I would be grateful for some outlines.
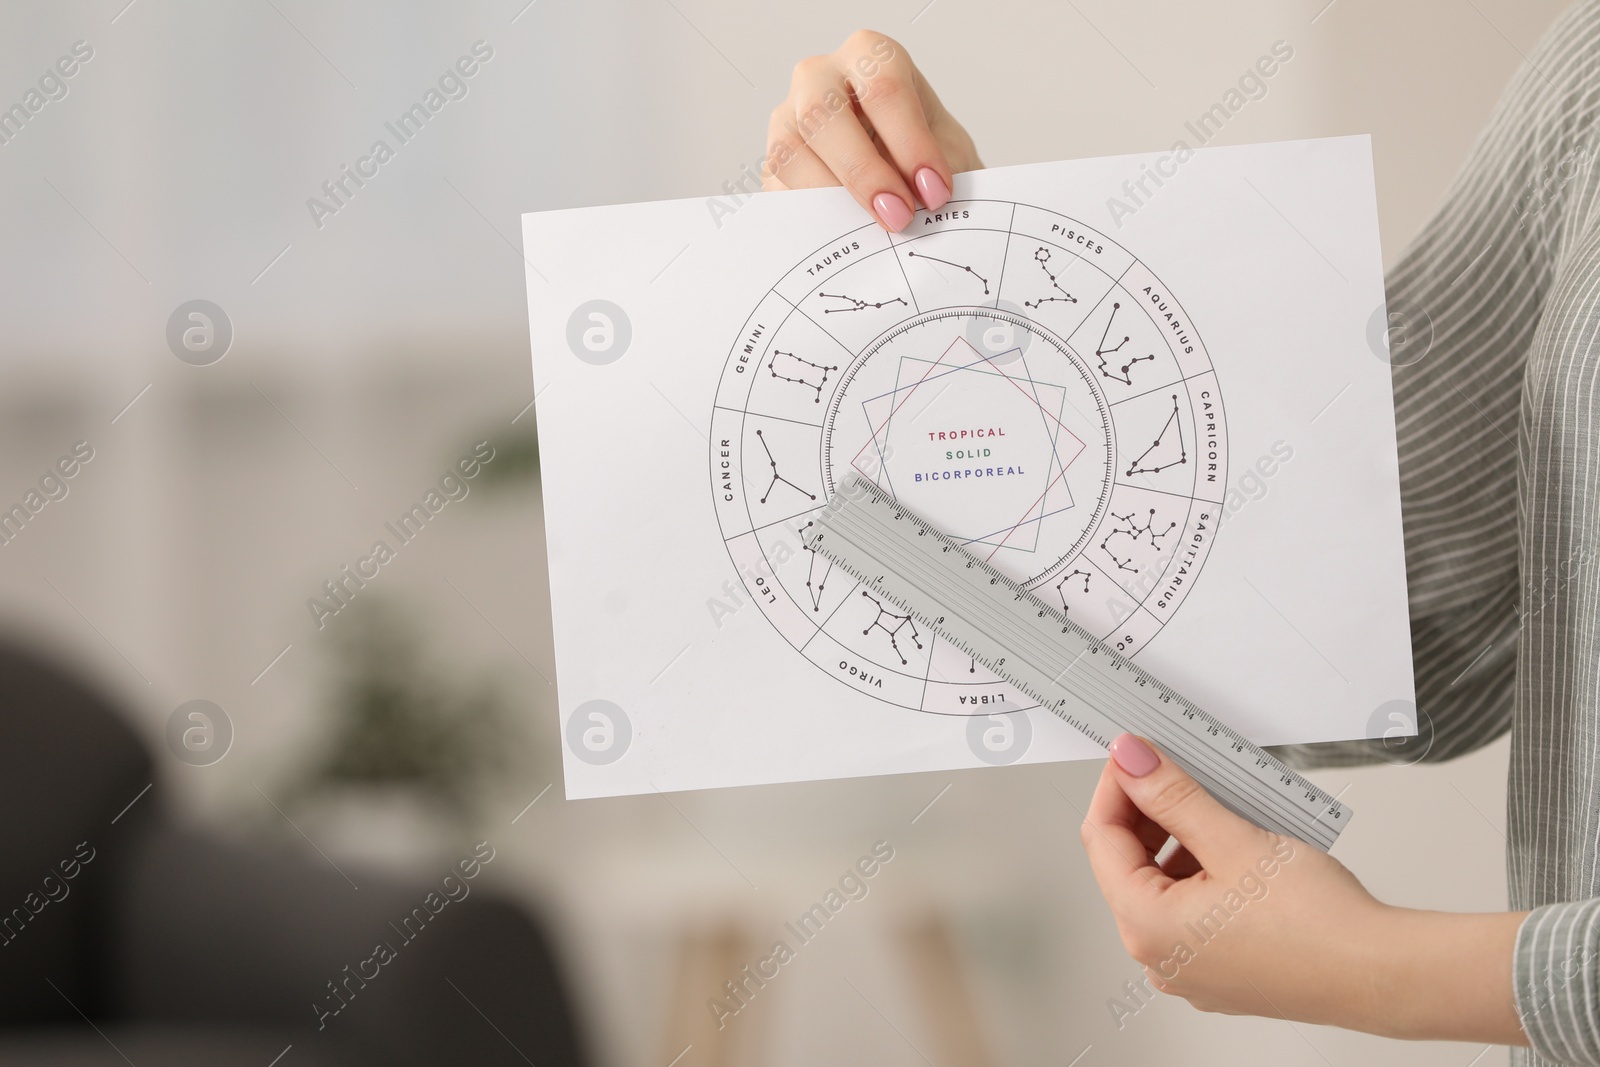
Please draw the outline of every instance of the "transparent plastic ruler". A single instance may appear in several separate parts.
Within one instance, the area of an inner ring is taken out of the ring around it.
[[[1329,849],[1353,813],[1334,798],[1074,623],[1068,617],[902,507],[876,485],[851,472],[805,537],[808,546],[934,631],[1103,748],[1124,730],[1150,739],[1230,809],[1259,826]]]

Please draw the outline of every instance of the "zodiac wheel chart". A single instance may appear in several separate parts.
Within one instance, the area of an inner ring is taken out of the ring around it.
[[[1138,655],[1190,593],[1212,545],[1227,481],[1226,427],[1218,379],[1193,322],[1152,271],[1110,238],[1058,213],[1011,201],[967,200],[918,216],[903,234],[888,234],[872,223],[842,236],[800,262],[768,291],[744,324],[723,368],[711,416],[710,477],[721,534],[748,593],[781,636],[803,657],[851,688],[892,704],[929,713],[968,715],[1030,707],[1033,702],[803,545],[803,534],[846,473],[856,471],[1126,655]]]

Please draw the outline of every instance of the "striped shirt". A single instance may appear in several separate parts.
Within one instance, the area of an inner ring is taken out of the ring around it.
[[[1431,761],[1456,757],[1512,732],[1507,821],[1509,897],[1513,910],[1531,910],[1518,935],[1512,967],[1517,1008],[1533,1050],[1513,1050],[1513,1064],[1600,1064],[1600,431],[1595,424],[1600,357],[1600,0],[1581,0],[1561,17],[1513,80],[1438,210],[1386,279],[1391,326],[1396,332],[1394,383],[1414,659],[1422,735],[1414,743]],[[1347,765],[1386,758],[1381,742],[1294,747],[1289,758],[1305,766]]]

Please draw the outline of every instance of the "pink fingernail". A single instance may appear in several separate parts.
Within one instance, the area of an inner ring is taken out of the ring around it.
[[[1123,733],[1113,740],[1109,747],[1110,755],[1125,772],[1136,778],[1143,777],[1157,768],[1160,762],[1159,757],[1146,743],[1132,733]]]
[[[883,225],[895,232],[902,231],[912,220],[912,210],[900,197],[890,193],[879,193],[872,201],[876,214]]]
[[[930,210],[936,210],[944,205],[950,197],[950,190],[942,177],[933,168],[925,167],[916,172],[914,183],[925,206]]]

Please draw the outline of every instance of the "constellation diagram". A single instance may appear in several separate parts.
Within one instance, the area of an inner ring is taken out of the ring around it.
[[[1111,236],[1049,207],[1044,204],[972,199],[919,219],[915,236],[897,237],[868,222],[843,235],[794,233],[793,263],[754,305],[727,350],[705,427],[711,503],[733,570],[776,635],[772,668],[790,654],[850,689],[840,697],[941,716],[991,713],[1003,687],[978,659],[804,542],[824,525],[822,508],[852,473],[873,483],[931,526],[968,543],[969,549],[1092,635],[1138,653],[1172,618],[1202,579],[1227,481],[1227,427],[1220,383],[1196,323],[1149,265]],[[1030,698],[1007,690],[1005,702],[1025,706]]]
[[[1110,531],[1100,545],[1120,570],[1137,573],[1139,568],[1131,565],[1133,558],[1131,554],[1127,558],[1119,557],[1111,545],[1112,539],[1122,535],[1136,545],[1142,539],[1155,550],[1159,551],[1162,541],[1178,524],[1172,521],[1165,530],[1154,530],[1156,512],[1152,507],[1142,527],[1136,522],[1131,511],[1128,515],[1112,515],[1120,523]]]
[[[1063,587],[1069,581],[1076,577],[1081,576],[1083,580],[1083,594],[1089,594],[1090,587],[1091,572],[1081,569],[1075,569],[1065,575],[1055,586],[1061,599],[1063,611],[1068,611],[1069,607]]]
[[[1128,476],[1145,473],[1156,474],[1174,466],[1186,463],[1186,449],[1183,439],[1177,396],[1172,395],[1173,406],[1170,414],[1153,443],[1136,459],[1131,463],[1127,472]],[[1151,466],[1145,466],[1146,461],[1151,461]],[[1171,458],[1175,450],[1176,458]]]
[[[903,666],[908,663],[897,642],[897,636],[903,628],[909,627],[912,642],[918,650],[922,649],[920,636],[910,615],[900,615],[887,611],[880,601],[863,590],[861,595],[874,603],[877,608],[877,614],[872,623],[863,631],[863,635],[870,634],[874,628],[882,629],[888,636],[890,645]],[[892,620],[895,624],[892,628],[884,623],[885,619]]]
[[[814,525],[814,521],[808,521],[799,532],[802,547],[809,555],[808,571],[805,586],[814,612],[819,612],[826,582],[831,575],[833,565],[832,561],[818,556],[815,550],[805,539],[804,531]],[[823,565],[823,572],[820,580],[817,576],[819,559]]]
[[[1058,275],[1050,269],[1051,250],[1041,245],[1034,254],[1035,260],[1048,278],[1051,286],[1059,295],[1046,296],[1030,301],[1024,301],[1024,306],[1038,308],[1050,302],[1063,302],[1078,303],[1077,299],[1059,285]]]
[[[768,367],[773,377],[782,381],[807,387],[815,390],[815,402],[820,403],[822,392],[828,380],[829,373],[839,370],[838,366],[826,366],[803,359],[792,352],[785,352],[774,349]],[[784,369],[794,371],[797,376],[790,376],[779,373],[776,364],[779,357],[785,357],[787,361]],[[808,373],[819,376],[819,380],[815,382],[809,380]]]
[[[817,499],[816,495],[808,492],[780,475],[777,464],[773,456],[770,448],[765,441],[762,429],[757,429],[756,434],[767,456],[772,472],[772,479],[765,492],[760,499],[760,503],[765,504],[774,488],[780,483],[790,487],[813,501]]]
[[[1156,357],[1153,353],[1145,356],[1132,357],[1118,369],[1118,373],[1109,373],[1106,356],[1117,354],[1129,341],[1130,337],[1126,335],[1113,347],[1107,349],[1106,344],[1118,311],[1121,306],[1120,302],[1114,302],[1099,344],[1096,351],[1096,356],[1099,362],[1099,372],[1103,377],[1121,382],[1126,385],[1132,385],[1131,372],[1133,365],[1143,361],[1154,361]]]
[[[912,250],[907,252],[908,258],[919,258],[946,265],[968,273],[978,280],[982,284],[984,296],[990,295],[988,279],[978,274],[971,266],[944,259],[923,254]]]
[[[895,297],[879,302],[874,302],[863,300],[843,294],[833,294],[818,292],[820,298],[843,300],[852,306],[825,308],[824,314],[860,311],[870,308],[879,309],[895,303],[905,306],[910,306],[904,298]]]

